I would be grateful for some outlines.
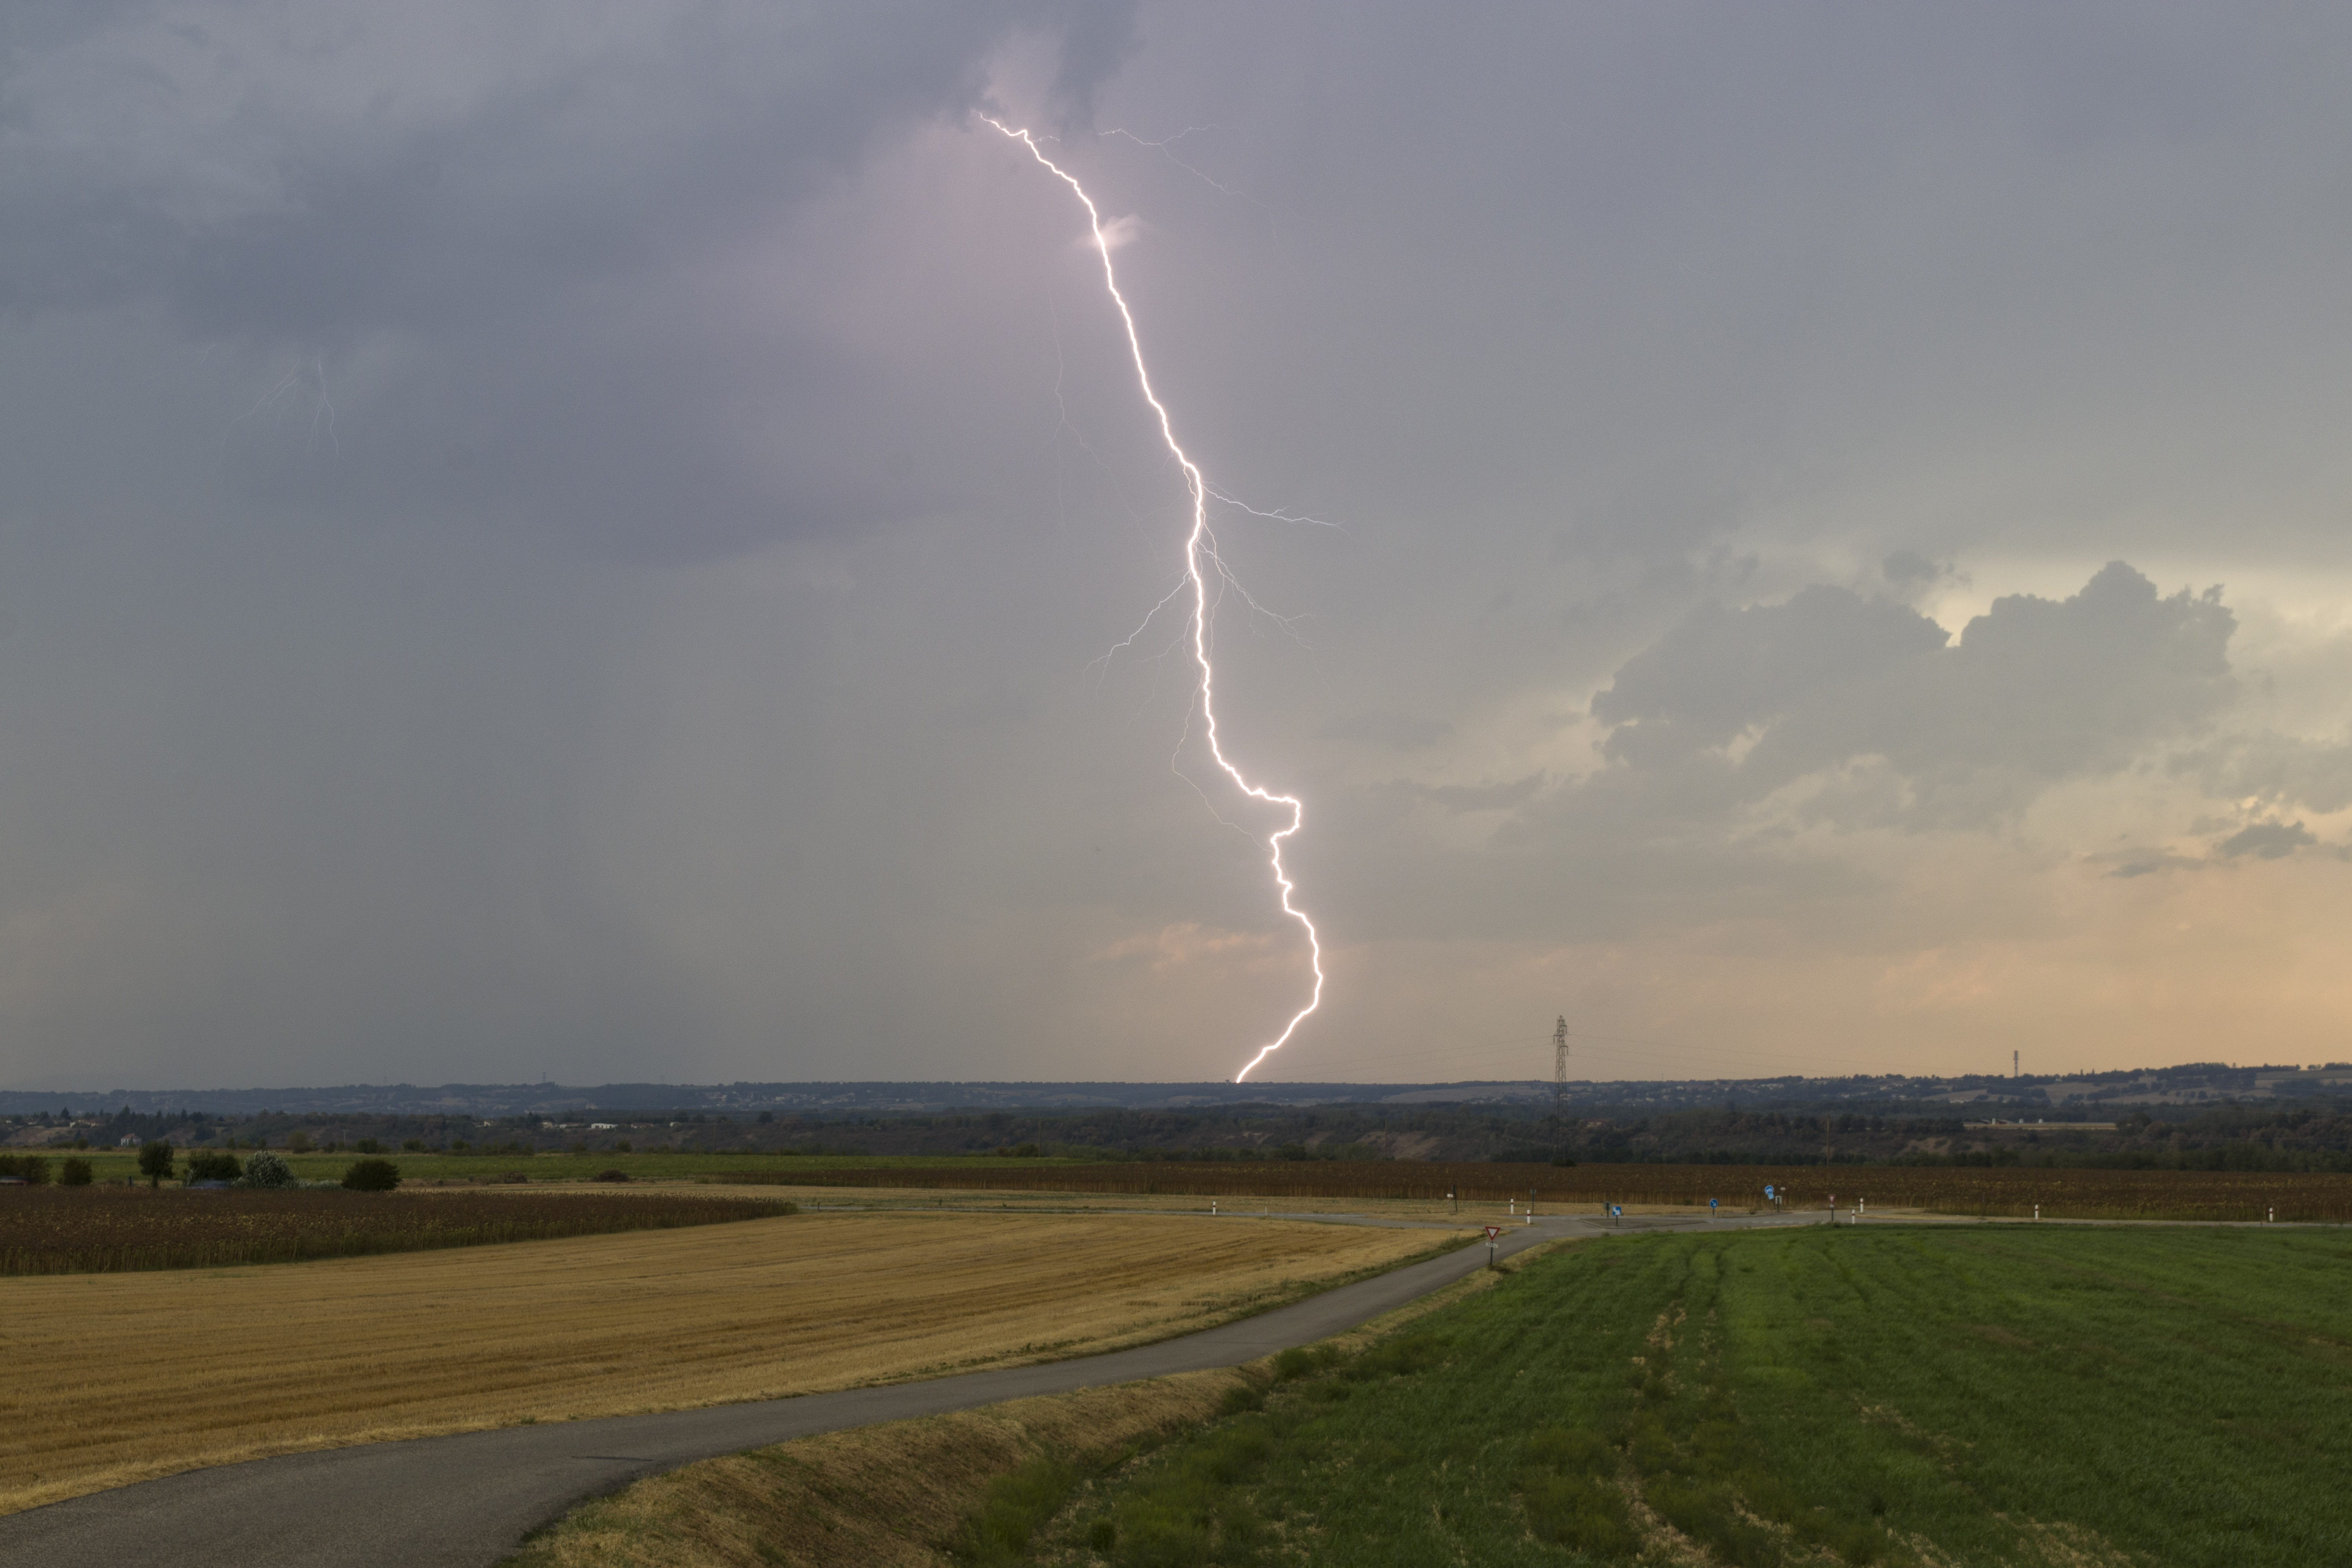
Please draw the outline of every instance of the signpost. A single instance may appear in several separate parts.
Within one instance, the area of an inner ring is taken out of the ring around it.
[[[1717,1217],[1717,1211],[1719,1205],[1718,1200],[1710,1198],[1709,1202],[1710,1211],[1710,1219]]]
[[[1489,1250],[1489,1268],[1495,1267],[1496,1241],[1502,1227],[1493,1225],[1484,1226]]]
[[[1610,1211],[1612,1216],[1613,1223],[1622,1227],[1622,1205],[1612,1205]]]

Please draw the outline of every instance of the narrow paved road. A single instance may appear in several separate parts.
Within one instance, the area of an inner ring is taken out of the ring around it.
[[[1159,1343],[1075,1360],[900,1384],[667,1413],[576,1421],[303,1453],[189,1472],[0,1518],[0,1565],[47,1568],[75,1561],[132,1562],[159,1558],[185,1568],[487,1568],[510,1553],[526,1532],[555,1520],[583,1500],[696,1460],[852,1426],[952,1412],[1013,1399],[1236,1364],[1341,1332],[1465,1277],[1486,1262],[1486,1247],[1475,1246],[1330,1290],[1283,1309]],[[1504,1257],[1556,1236],[1593,1234],[1599,1220],[1559,1217],[1506,1230],[1496,1250]],[[1623,1229],[1694,1228],[1707,1221],[1629,1218]],[[1718,1226],[1818,1222],[1811,1215],[1713,1222]]]

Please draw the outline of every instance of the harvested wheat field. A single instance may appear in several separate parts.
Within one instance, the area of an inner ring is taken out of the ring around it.
[[[1099,1351],[1202,1327],[1326,1282],[1427,1251],[1433,1233],[1273,1222],[1208,1224],[1179,1216],[814,1215],[436,1252],[204,1271],[0,1279],[0,1513],[175,1471],[289,1451],[397,1437],[799,1394]]]

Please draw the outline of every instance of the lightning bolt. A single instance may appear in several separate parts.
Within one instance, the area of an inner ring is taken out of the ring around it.
[[[1260,802],[1289,808],[1290,822],[1265,838],[1283,911],[1299,923],[1306,934],[1314,980],[1310,996],[1275,1038],[1262,1047],[1234,1079],[1239,1083],[1291,1038],[1301,1023],[1318,1009],[1325,982],[1318,934],[1311,919],[1292,901],[1296,888],[1283,862],[1283,845],[1303,826],[1303,800],[1253,783],[1223,752],[1214,705],[1214,672],[1208,644],[1212,601],[1204,556],[1226,577],[1207,525],[1209,500],[1228,501],[1208,486],[1202,470],[1177,440],[1171,414],[1153,389],[1135,316],[1119,288],[1099,208],[1077,179],[1046,157],[1031,132],[983,116],[1002,134],[1024,145],[1038,163],[1068,186],[1087,212],[1094,245],[1101,258],[1107,291],[1121,317],[1142,396],[1156,416],[1162,439],[1184,475],[1192,514],[1185,545],[1185,575],[1192,595],[1190,639],[1199,676],[1199,698],[1208,745],[1215,763],[1243,794]]]

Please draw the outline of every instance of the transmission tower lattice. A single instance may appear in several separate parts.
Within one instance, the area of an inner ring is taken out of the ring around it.
[[[1554,1115],[1559,1116],[1563,1110],[1567,1085],[1567,1072],[1569,1051],[1569,1034],[1564,1016],[1558,1019],[1553,1037],[1555,1047],[1555,1072],[1552,1096]]]

